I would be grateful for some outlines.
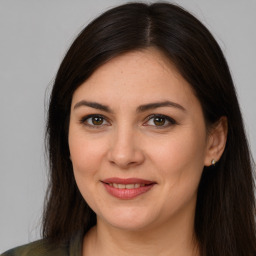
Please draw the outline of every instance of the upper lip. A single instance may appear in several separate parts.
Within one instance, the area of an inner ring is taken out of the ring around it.
[[[112,178],[108,178],[101,181],[108,184],[114,184],[112,183],[121,184],[143,184],[147,185],[156,183],[156,182],[148,180],[137,178],[125,178],[127,179],[115,177],[110,177]]]

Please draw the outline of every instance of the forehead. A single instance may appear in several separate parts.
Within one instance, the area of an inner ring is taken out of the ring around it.
[[[73,103],[86,98],[113,104],[116,102],[122,103],[131,101],[139,98],[141,104],[153,101],[173,100],[185,102],[188,104],[195,100],[195,96],[191,87],[187,82],[180,74],[172,62],[161,52],[154,48],[145,49],[129,52],[112,59],[98,68],[75,92],[73,96]]]

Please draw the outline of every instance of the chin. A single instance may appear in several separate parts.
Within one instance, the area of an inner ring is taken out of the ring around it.
[[[126,209],[117,209],[108,213],[105,214],[100,217],[98,217],[98,221],[102,220],[105,224],[109,225],[115,228],[124,230],[129,231],[136,231],[146,229],[148,228],[158,219],[153,212],[149,210],[150,209],[144,211],[140,209],[132,208],[128,208]]]

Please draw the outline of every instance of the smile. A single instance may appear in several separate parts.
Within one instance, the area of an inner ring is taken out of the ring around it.
[[[124,189],[132,189],[136,188],[143,187],[146,185],[144,184],[121,184],[113,183],[109,183],[108,185],[115,188]]]
[[[110,178],[108,179],[102,181],[102,182],[106,190],[110,195],[115,197],[119,199],[127,200],[128,199],[132,199],[141,195],[147,192],[152,189],[152,188],[156,183],[151,181],[134,178],[125,179],[115,178]]]

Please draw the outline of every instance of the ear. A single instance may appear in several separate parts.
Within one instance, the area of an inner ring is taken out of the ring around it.
[[[208,136],[207,147],[207,151],[206,153],[204,165],[208,166],[212,165],[212,161],[216,162],[220,159],[223,152],[225,148],[227,138],[228,126],[227,117],[223,116],[213,125]]]

